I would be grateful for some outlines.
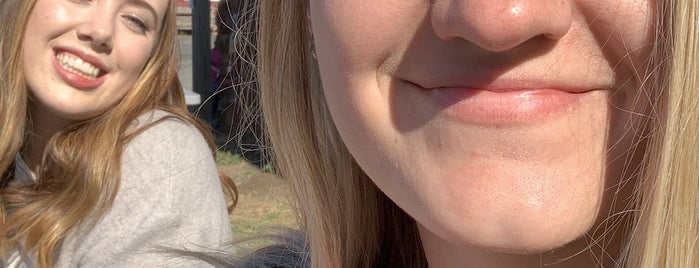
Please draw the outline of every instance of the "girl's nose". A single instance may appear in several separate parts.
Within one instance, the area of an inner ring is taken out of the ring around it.
[[[434,0],[433,8],[431,12],[431,22],[434,30],[438,37],[445,40],[457,38],[464,39],[477,45],[488,51],[497,52],[505,51],[515,47],[535,37],[541,36],[555,40],[564,36],[571,27],[572,17],[572,0]]]
[[[93,47],[103,49],[110,50],[113,45],[114,25],[115,21],[112,14],[107,14],[111,12],[100,12],[99,8],[95,8],[90,14],[84,17],[84,19],[77,28],[78,39],[91,42]]]

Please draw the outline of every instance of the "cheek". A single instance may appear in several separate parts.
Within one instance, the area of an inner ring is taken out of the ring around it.
[[[636,73],[643,74],[647,67],[647,62],[655,40],[656,6],[655,1],[645,1],[627,0],[611,1],[589,0],[583,1],[583,8],[591,30],[602,47],[613,66],[621,65],[620,71],[626,71],[626,76]]]
[[[46,13],[44,6],[37,3],[29,16],[23,32],[23,41],[22,45],[24,66],[34,66],[38,63],[32,61],[39,57],[36,53],[26,53],[26,51],[43,51],[38,48],[40,48],[43,39],[48,40],[47,35],[51,35],[51,29],[60,26],[60,21],[53,17],[51,13]]]
[[[611,106],[609,144],[620,144],[611,148],[609,153],[611,159],[627,159],[634,138],[645,131],[641,126],[644,120],[650,112],[650,106],[649,99],[654,95],[649,88],[651,75],[654,70],[649,64],[652,59],[651,52],[654,48],[656,27],[656,1],[648,1],[625,0],[621,1],[584,1],[591,5],[589,9],[598,14],[594,23],[589,26],[591,30],[601,44],[608,62],[613,66],[617,81],[610,97]],[[610,164],[611,172],[617,174],[617,178],[622,177],[623,164],[621,160]]]
[[[416,32],[427,12],[429,3],[422,1],[389,0],[385,1],[311,1],[310,12],[310,17],[316,49],[319,59],[330,58],[334,59],[344,67],[353,71],[374,71],[388,61],[400,58],[400,51],[403,51]]]
[[[367,122],[360,122],[359,117],[374,120],[389,119],[390,112],[384,104],[388,102],[390,78],[385,71],[398,64],[406,48],[426,14],[428,4],[421,1],[390,0],[377,2],[371,1],[331,1],[311,1],[310,14],[314,44],[325,94],[328,100],[332,115],[343,122],[336,124],[341,128],[345,126],[349,129],[368,129]]]
[[[151,42],[141,42],[140,44],[135,42],[127,42],[126,45],[122,46],[114,51],[120,51],[119,60],[120,65],[125,74],[125,79],[132,83],[136,81],[141,75],[152,56],[155,45]]]

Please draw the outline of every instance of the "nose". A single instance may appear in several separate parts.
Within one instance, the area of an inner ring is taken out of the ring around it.
[[[114,15],[104,9],[101,12],[99,7],[94,7],[90,13],[83,17],[83,20],[77,28],[77,35],[80,40],[91,42],[94,49],[111,50],[113,44],[114,26],[115,19],[113,19]]]
[[[433,29],[439,38],[446,40],[462,38],[486,50],[494,52],[502,52],[515,47],[533,38],[541,36],[554,40],[559,39],[565,35],[571,27],[572,19],[572,0],[434,0],[431,13],[431,21]]]

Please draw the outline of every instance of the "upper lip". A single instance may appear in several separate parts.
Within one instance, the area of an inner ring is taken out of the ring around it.
[[[100,74],[106,73],[109,71],[105,64],[99,58],[79,49],[68,47],[57,47],[55,50],[57,55],[62,52],[66,52],[72,54],[93,65],[100,70]]]
[[[548,54],[538,57],[529,58],[518,61],[504,57],[489,56],[464,58],[456,54],[453,59],[449,59],[444,56],[424,57],[425,61],[420,61],[414,56],[406,57],[397,67],[387,66],[386,73],[394,78],[409,82],[423,89],[428,90],[443,88],[481,89],[496,92],[521,91],[543,89],[556,90],[573,93],[582,93],[590,91],[610,89],[616,85],[616,76],[603,64],[588,64],[589,61],[581,62],[574,61],[568,62],[556,59],[549,59],[554,56]]]
[[[520,91],[546,89],[563,91],[573,93],[582,93],[595,90],[608,88],[608,85],[599,84],[583,83],[575,81],[561,81],[549,79],[540,79],[532,78],[516,79],[500,77],[490,80],[459,76],[439,76],[420,81],[404,80],[426,90],[431,90],[443,88],[453,88],[476,89],[498,92]]]

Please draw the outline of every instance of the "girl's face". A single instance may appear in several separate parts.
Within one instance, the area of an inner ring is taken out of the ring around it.
[[[380,189],[418,222],[424,244],[436,243],[514,253],[539,252],[559,247],[577,239],[610,214],[608,201],[617,189],[616,185],[624,178],[624,165],[634,132],[631,115],[646,112],[640,90],[653,40],[654,9],[650,1],[618,0],[493,1],[489,0],[404,0],[358,1],[326,0],[310,2],[311,24],[324,91],[331,114],[344,142],[359,164]]]
[[[29,88],[35,101],[34,114],[45,119],[49,118],[59,122],[72,122],[86,119],[101,113],[118,102],[135,83],[149,58],[158,40],[162,21],[169,4],[169,0],[37,0],[27,22],[23,45],[23,66]]]

